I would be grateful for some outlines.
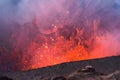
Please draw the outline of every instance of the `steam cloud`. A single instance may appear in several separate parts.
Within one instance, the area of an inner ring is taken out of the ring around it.
[[[30,60],[31,57],[28,57],[28,55],[32,56],[33,55],[28,53],[30,52],[25,53],[21,52],[28,49],[28,45],[33,41],[31,40],[35,38],[33,34],[32,39],[27,36],[29,30],[28,26],[29,24],[27,23],[31,23],[37,18],[36,24],[38,25],[38,28],[41,33],[47,34],[52,33],[52,31],[48,32],[49,29],[53,28],[53,26],[57,26],[59,28],[63,27],[65,25],[74,25],[84,29],[84,33],[83,34],[88,36],[87,38],[95,37],[95,40],[93,40],[93,45],[89,45],[90,50],[89,51],[89,58],[98,58],[95,56],[101,57],[117,55],[120,55],[120,25],[119,27],[120,23],[119,24],[120,18],[120,0],[33,0],[0,0],[0,60],[4,61],[0,63],[0,69],[7,70],[13,70],[21,68],[22,67],[17,67],[24,63],[19,62],[23,61],[25,56],[26,55],[28,59],[26,60]],[[31,24],[29,25],[33,26],[35,25]],[[32,27],[31,30],[35,30]],[[92,32],[94,32],[94,35],[92,35]],[[18,64],[13,64],[15,63],[20,63]],[[69,29],[72,30],[72,29],[73,28]],[[16,52],[20,51],[19,52],[19,53]],[[22,26],[24,25],[25,27]]]

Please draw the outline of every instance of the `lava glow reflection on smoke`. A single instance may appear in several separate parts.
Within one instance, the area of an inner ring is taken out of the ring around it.
[[[26,70],[44,67],[61,63],[66,62],[84,60],[90,59],[99,58],[110,56],[120,55],[120,48],[119,50],[120,44],[120,26],[119,28],[120,22],[119,24],[120,16],[120,0],[33,0],[17,0],[19,1],[13,0],[7,0],[5,1],[1,0],[0,3],[0,70],[7,71],[22,70]]]

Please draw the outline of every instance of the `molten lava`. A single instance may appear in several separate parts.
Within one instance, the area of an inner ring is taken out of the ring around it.
[[[120,43],[120,27],[119,29],[120,22],[119,24],[120,18],[120,1],[118,0],[33,0],[15,0],[19,2],[16,3],[12,0],[6,1],[8,0],[2,0],[4,1],[0,1],[0,70],[7,71],[22,70],[26,70],[39,68],[54,65],[61,63],[75,61],[85,60],[104,57],[116,55],[119,55],[120,53],[119,47]]]
[[[24,70],[33,69],[43,67],[57,64],[65,62],[75,61],[82,60],[90,59],[90,53],[92,49],[95,45],[96,38],[97,23],[96,24],[94,20],[94,25],[92,31],[91,30],[90,34],[86,34],[86,30],[82,27],[75,25],[63,25],[62,27],[54,26],[53,25],[52,29],[49,29],[48,32],[46,30],[43,34],[38,28],[38,22],[36,25],[36,18],[33,24],[30,23],[23,26],[23,30],[19,30],[24,32],[22,32],[18,33],[19,37],[17,37],[16,44],[15,42],[16,47],[14,51],[17,53],[22,54],[22,58],[20,64],[22,64],[21,68],[19,69]],[[95,56],[91,58],[96,58],[99,56]],[[27,29],[24,28],[27,26]],[[23,31],[24,30],[26,31]],[[25,42],[27,43],[24,43]]]
[[[64,25],[61,27],[53,25],[52,29],[49,29],[43,32],[39,29],[40,24],[38,22],[36,17],[33,22],[26,24],[22,25],[22,26],[18,31],[18,33],[14,32],[11,35],[11,40],[12,40],[16,41],[13,44],[13,49],[11,52],[10,60],[15,61],[12,63],[16,64],[17,68],[15,66],[14,70],[25,70],[34,69],[47,66],[54,65],[65,62],[75,61],[91,59],[103,57],[108,56],[110,56],[106,53],[108,53],[108,51],[103,53],[102,51],[104,47],[101,44],[102,40],[103,41],[103,45],[105,41],[103,36],[99,35],[98,34],[97,28],[99,24],[99,19],[93,21],[93,27],[89,30],[84,28],[86,27],[82,27],[77,25],[71,25],[73,24],[68,25]],[[10,52],[6,49],[8,48],[0,47],[0,51],[3,52],[8,53]],[[106,40],[108,35],[108,37],[110,36],[109,32],[107,36],[106,34]],[[6,55],[2,55],[3,59],[5,56]],[[108,44],[107,46],[104,48],[108,48]],[[21,56],[16,56],[16,55],[20,55]],[[89,25],[89,23],[86,24]],[[98,50],[101,49],[101,51]],[[109,39],[111,38],[107,38]],[[113,51],[115,51],[114,49]],[[20,32],[21,31],[23,32]]]

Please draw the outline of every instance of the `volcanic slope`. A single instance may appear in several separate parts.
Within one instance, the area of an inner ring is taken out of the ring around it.
[[[114,56],[112,57],[108,57],[100,59],[88,60],[84,61],[80,61],[65,63],[53,66],[51,66],[43,68],[33,70],[25,71],[9,72],[0,72],[0,80],[4,80],[4,78],[6,78],[5,80],[120,80],[120,56]],[[12,79],[7,79],[7,78],[11,78]]]

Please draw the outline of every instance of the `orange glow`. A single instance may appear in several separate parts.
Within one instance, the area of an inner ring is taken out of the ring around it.
[[[46,33],[41,33],[39,29],[38,30],[39,25],[36,17],[34,23],[33,28],[29,29],[29,32],[28,30],[27,34],[31,34],[31,30],[33,35],[32,42],[30,42],[26,50],[27,50],[26,53],[28,55],[24,55],[21,60],[21,63],[19,64],[22,64],[21,70],[25,70],[34,69],[47,66],[54,65],[65,62],[75,61],[91,59],[96,58],[108,56],[103,54],[101,56],[100,52],[98,55],[98,49],[100,49],[99,43],[102,38],[99,36],[97,36],[97,27],[99,23],[99,19],[93,21],[93,28],[91,34],[83,35],[85,34],[85,30],[84,28],[80,28],[76,26],[69,27],[69,26],[67,27],[63,25],[63,27],[61,27],[53,25],[53,29],[46,31],[44,32]],[[18,45],[20,45],[20,39],[22,38],[18,38]],[[89,38],[85,39],[83,39],[87,36]],[[23,36],[23,33],[19,34],[22,36]],[[87,22],[87,25],[89,25],[89,22]],[[89,36],[92,35],[91,37]],[[17,54],[17,51],[16,52]]]
[[[113,42],[118,42],[116,41],[117,39],[112,37],[114,36],[114,35],[107,32],[103,35],[99,34],[99,32],[98,27],[100,23],[100,18],[93,20],[92,24],[93,26],[89,28],[90,23],[89,20],[86,20],[86,27],[82,27],[77,25],[68,25],[62,24],[59,26],[58,26],[51,24],[52,28],[45,30],[41,31],[39,22],[35,16],[34,22],[23,25],[20,31],[22,31],[17,34],[15,33],[11,34],[11,37],[14,41],[15,39],[14,46],[15,46],[14,51],[11,52],[11,56],[10,59],[16,61],[15,63],[17,66],[18,67],[17,70],[27,70],[39,68],[49,66],[58,64],[66,62],[76,61],[92,59],[105,57],[108,56],[116,55],[118,50],[119,50],[119,45],[116,43],[110,43]],[[7,53],[9,52],[6,48],[0,47],[0,50],[4,52],[6,51]],[[20,55],[21,56],[16,56],[16,55]],[[5,56],[7,55],[3,55],[1,56]],[[88,29],[85,28],[88,27]],[[112,47],[113,45],[114,47],[114,48]]]
[[[0,70],[6,71],[6,70],[10,71],[21,70],[27,70],[39,68],[58,64],[66,62],[77,61],[92,59],[105,57],[110,56],[120,55],[120,26],[119,28],[120,22],[119,24],[120,18],[120,2],[115,0],[104,0],[106,1],[100,0],[18,0],[18,3],[14,2],[13,0],[9,1],[4,0],[1,6],[0,15],[1,16],[0,23]]]
[[[28,50],[28,56],[31,56],[29,65],[26,59],[28,57],[25,57],[25,61],[23,57],[22,62],[22,63],[24,66],[20,69],[24,70],[33,69],[47,66],[54,65],[65,62],[75,61],[82,60],[86,60],[92,58],[96,58],[99,56],[97,55],[91,55],[95,57],[91,57],[90,55],[90,51],[89,46],[90,48],[94,47],[93,44],[94,44],[97,37],[97,32],[96,34],[97,29],[98,21],[94,21],[93,24],[93,34],[92,32],[93,37],[89,38],[88,40],[84,40],[84,31],[83,27],[81,30],[79,27],[74,27],[74,26],[70,28],[74,29],[74,32],[70,31],[69,32],[69,25],[68,28],[62,27],[60,28],[54,25],[52,30],[48,30],[47,34],[43,33],[45,35],[38,34],[41,32],[39,31],[38,31],[39,33],[35,35],[35,38],[30,44]],[[51,36],[51,34],[54,34],[54,36]],[[37,43],[35,39],[37,39],[38,41]],[[42,41],[42,43],[39,43],[39,41]],[[65,37],[69,35],[71,36],[67,37]],[[35,22],[36,24],[36,19]],[[94,38],[94,43],[93,41]],[[35,29],[37,29],[36,27]],[[33,33],[35,33],[34,31]],[[83,41],[82,39],[83,37]]]

